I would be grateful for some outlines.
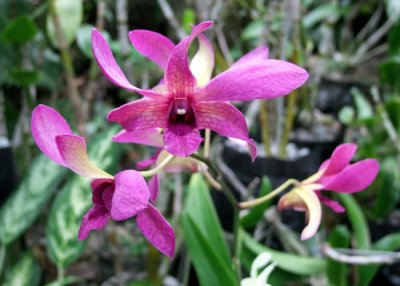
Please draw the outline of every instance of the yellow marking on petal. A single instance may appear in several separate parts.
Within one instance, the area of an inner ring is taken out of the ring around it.
[[[321,205],[319,200],[315,192],[303,187],[294,190],[298,195],[303,200],[307,207],[308,219],[308,224],[303,230],[301,234],[301,240],[305,240],[310,238],[315,235],[319,227],[321,221],[322,211]]]
[[[193,75],[196,79],[198,87],[202,87],[206,85],[210,81],[212,72],[214,65],[214,56],[213,52],[212,47],[208,40],[205,36],[201,34],[198,38],[199,40],[199,48],[197,52],[193,58],[190,64],[190,69]]]

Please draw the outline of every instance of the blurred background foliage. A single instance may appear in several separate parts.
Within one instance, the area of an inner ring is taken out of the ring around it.
[[[140,1],[118,0],[1,0],[0,5],[0,157],[0,285],[237,285],[237,269],[246,278],[255,255],[266,250],[278,265],[269,282],[273,285],[400,285],[400,263],[359,265],[337,261],[324,255],[325,246],[341,249],[350,249],[367,260],[380,254],[395,255],[400,246],[400,0],[281,0],[158,0]],[[342,195],[338,198],[348,210],[344,216],[325,211],[322,228],[316,238],[300,243],[298,234],[304,224],[304,216],[290,212],[279,214],[273,204],[260,206],[240,215],[239,241],[232,241],[232,215],[223,198],[208,186],[199,175],[179,174],[164,176],[159,208],[169,216],[177,234],[177,254],[172,262],[162,256],[139,235],[132,221],[111,224],[102,232],[93,233],[87,243],[76,240],[80,219],[91,204],[89,183],[54,164],[38,151],[30,135],[31,110],[40,102],[52,106],[62,113],[76,130],[87,138],[90,157],[101,167],[109,172],[133,167],[135,162],[151,154],[152,150],[139,145],[123,146],[110,141],[119,128],[106,122],[105,115],[113,108],[139,96],[117,88],[102,75],[91,53],[90,33],[93,26],[105,34],[118,61],[132,83],[145,89],[154,86],[162,76],[161,71],[132,48],[127,37],[129,29],[152,29],[168,36],[176,43],[190,31],[191,24],[213,19],[215,27],[207,34],[214,45],[216,62],[214,75],[226,69],[241,55],[263,43],[269,46],[271,58],[288,60],[306,68],[311,76],[306,85],[284,98],[236,105],[245,113],[251,135],[259,144],[260,159],[249,173],[249,158],[241,165],[241,153],[233,152],[230,143],[214,138],[213,145],[216,160],[240,200],[268,193],[279,181],[292,176],[300,179],[313,172],[340,142],[356,142],[359,146],[356,159],[371,157],[379,159],[381,167],[378,179],[369,189],[355,196]],[[275,173],[286,168],[296,173]]]

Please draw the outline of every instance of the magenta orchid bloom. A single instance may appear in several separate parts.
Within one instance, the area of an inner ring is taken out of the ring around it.
[[[162,163],[166,158],[169,154],[163,147],[162,136],[160,128],[154,128],[146,130],[139,130],[128,132],[123,130],[114,136],[113,139],[114,142],[125,143],[132,143],[145,145],[157,148],[156,151],[150,158],[137,162],[136,167],[137,169],[142,170],[146,169],[152,166],[156,166]],[[195,172],[199,171],[199,162],[192,158],[180,157],[176,157],[163,168],[163,172],[168,173],[179,173],[183,171]]]
[[[173,229],[162,215],[149,201],[154,202],[158,193],[158,176],[154,176],[147,185],[143,177],[139,172],[132,170],[122,171],[113,176],[94,165],[89,159],[86,150],[86,144],[83,137],[74,135],[66,120],[55,110],[44,105],[39,105],[33,111],[31,124],[33,138],[40,150],[53,161],[71,170],[80,175],[93,179],[91,186],[93,191],[92,196],[93,206],[83,218],[80,228],[78,238],[80,240],[86,239],[91,231],[104,228],[110,218],[116,221],[125,220],[136,216],[136,222],[139,230],[156,248],[169,257],[173,256],[175,245],[175,238]]]
[[[283,61],[266,59],[268,50],[264,47],[257,49],[240,60],[228,70],[211,79],[211,75],[214,64],[214,56],[212,46],[208,40],[202,33],[212,26],[212,22],[204,22],[194,27],[189,36],[176,45],[163,35],[154,32],[143,30],[134,30],[129,33],[130,41],[139,52],[156,63],[165,71],[163,81],[157,86],[150,90],[140,89],[130,84],[126,77],[114,59],[110,48],[105,39],[95,28],[92,33],[92,49],[99,66],[107,78],[115,84],[123,88],[140,93],[144,98],[131,102],[111,111],[108,116],[108,120],[119,123],[126,131],[145,130],[155,128],[163,128],[163,143],[165,150],[174,155],[181,156],[188,156],[195,152],[203,140],[198,130],[210,129],[224,136],[240,139],[248,143],[252,160],[256,158],[256,149],[254,143],[248,136],[248,129],[244,118],[240,111],[228,102],[258,99],[269,99],[285,95],[304,84],[308,77],[307,71],[293,64]],[[188,49],[195,38],[199,39],[199,49],[189,65],[188,56]]]
[[[361,191],[370,185],[375,179],[379,170],[379,165],[377,161],[373,159],[366,159],[350,165],[350,162],[357,149],[357,145],[353,144],[340,144],[334,151],[330,159],[326,160],[321,166],[318,172],[300,183],[293,190],[281,197],[278,204],[279,209],[291,208],[301,211],[305,211],[307,214],[308,223],[302,232],[301,239],[305,240],[315,235],[320,224],[322,212],[321,207],[321,203],[329,207],[334,211],[339,213],[345,211],[344,207],[337,202],[322,195],[322,191],[331,191],[341,193],[353,193]]]

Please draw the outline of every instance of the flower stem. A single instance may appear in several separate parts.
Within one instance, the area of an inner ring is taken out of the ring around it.
[[[170,154],[159,164],[159,165],[154,168],[147,171],[138,172],[144,177],[150,177],[158,173],[164,169],[175,157],[174,155]]]
[[[245,202],[241,202],[239,205],[240,208],[248,208],[256,206],[265,202],[271,199],[277,195],[282,192],[291,185],[296,185],[300,184],[297,180],[293,179],[289,179],[280,186],[271,192],[264,196],[256,199]]]
[[[4,262],[6,251],[6,246],[2,244],[0,246],[0,278],[1,276],[2,271],[4,263]]]
[[[210,144],[211,134],[211,130],[209,129],[205,129],[205,134],[204,151],[204,157],[207,158],[209,157],[210,153]]]

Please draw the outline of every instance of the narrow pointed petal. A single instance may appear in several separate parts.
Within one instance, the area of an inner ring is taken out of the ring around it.
[[[269,50],[267,46],[263,45],[251,51],[244,55],[235,62],[232,66],[232,68],[243,64],[247,65],[261,60],[265,60],[268,59],[269,54]]]
[[[97,178],[113,178],[113,176],[107,173],[100,169],[92,163],[89,159],[87,154],[85,141],[83,137],[71,135],[58,135],[55,139],[58,148],[61,156],[64,162],[66,167],[67,167],[76,173],[82,176],[94,179]]]
[[[113,197],[112,197],[111,216],[113,220],[124,220],[134,216],[138,213],[144,210],[148,205],[148,201],[150,196],[149,192],[148,187],[144,179],[139,172],[132,170],[126,170],[119,173],[115,175],[115,189]]]
[[[141,99],[125,104],[120,107],[113,110],[108,114],[107,119],[112,122],[117,122],[122,125],[125,130],[129,131],[134,131],[137,129],[142,130],[152,128],[166,128],[170,104],[167,100],[145,99]]]
[[[214,55],[213,48],[211,44],[207,38],[202,34],[198,35],[199,44],[199,48],[197,52],[193,58],[190,64],[190,70],[196,79],[198,87],[202,87],[206,85],[210,81],[212,73],[214,66]]]
[[[321,192],[316,192],[316,193],[318,197],[321,202],[322,203],[333,210],[333,211],[337,213],[341,213],[345,212],[345,208],[338,202],[330,199],[322,195]]]
[[[175,237],[174,232],[171,226],[158,210],[153,206],[149,204],[146,210],[138,214],[136,220],[137,226],[140,231],[152,245],[156,248],[161,252],[171,258],[173,257],[175,249]]]
[[[157,198],[159,193],[160,183],[159,175],[157,174],[156,174],[149,180],[148,185],[150,196],[150,201],[154,203],[156,203],[155,202]]]
[[[264,268],[271,262],[272,258],[271,254],[267,252],[262,252],[255,258],[251,265],[250,277],[256,279],[260,270]],[[266,280],[262,281],[265,283]]]
[[[169,39],[163,35],[152,31],[144,30],[134,30],[129,32],[129,38],[132,44],[137,51],[154,62],[158,65],[163,69],[165,69],[169,58],[175,46],[173,42]]]
[[[105,207],[101,206],[94,206],[85,214],[82,220],[80,227],[78,236],[78,240],[85,240],[88,236],[91,230],[98,230],[104,228],[108,222],[109,218],[110,217],[108,212]]]
[[[186,97],[186,95],[193,93],[196,86],[196,80],[191,72],[189,67],[188,56],[188,50],[190,45],[195,38],[200,34],[211,26],[212,26],[212,22],[203,22],[193,28],[192,33],[186,38],[179,43],[173,50],[166,66],[164,78],[164,82],[168,90],[176,97]]]
[[[134,91],[139,93],[145,96],[152,97],[158,97],[162,95],[154,91],[150,90],[145,90],[138,88],[134,86],[130,83],[121,69],[116,62],[111,50],[107,42],[100,32],[95,29],[93,29],[91,34],[92,50],[94,56],[100,68],[105,76],[112,82],[116,85],[128,90]]]
[[[336,192],[347,193],[351,193],[358,192],[364,189],[370,185],[375,179],[378,173],[379,169],[379,165],[377,161],[373,159],[366,159],[350,165],[343,170],[339,174],[328,177],[323,177],[317,182],[324,185],[324,190],[331,190]]]
[[[70,127],[64,118],[54,109],[44,105],[39,105],[33,110],[32,114],[31,127],[33,139],[41,151],[48,157],[55,162],[65,167],[65,164],[59,152],[55,139],[57,135],[72,135],[72,131]]]
[[[163,145],[163,141],[161,132],[160,128],[149,128],[151,129],[130,131],[123,130],[114,136],[112,140],[115,142],[124,143],[132,143],[145,145],[155,147],[162,147]]]
[[[357,149],[357,145],[348,143],[349,144],[342,144],[337,147],[333,152],[330,159],[326,161],[321,165],[320,170],[325,169],[324,174],[324,176],[327,176],[339,173],[341,171],[347,166],[348,166]]]
[[[248,130],[246,122],[242,113],[235,107],[232,104],[224,102],[195,102],[196,119],[197,125],[199,129],[210,129],[223,136],[230,137],[242,140],[248,144],[251,156],[253,162],[256,156],[256,148],[254,143],[248,136]]]
[[[169,153],[177,156],[181,156],[185,157],[189,156],[198,150],[200,145],[203,140],[201,136],[199,131],[185,125],[177,125],[166,128],[163,137],[164,141],[164,147]]]
[[[246,65],[240,65],[234,68],[231,68],[215,77],[201,90],[197,93],[196,98],[199,101],[239,101],[257,99],[267,99],[274,98],[285,95],[296,89],[305,83],[308,77],[308,73],[303,69],[295,65],[288,62],[277,60],[265,60]]]

